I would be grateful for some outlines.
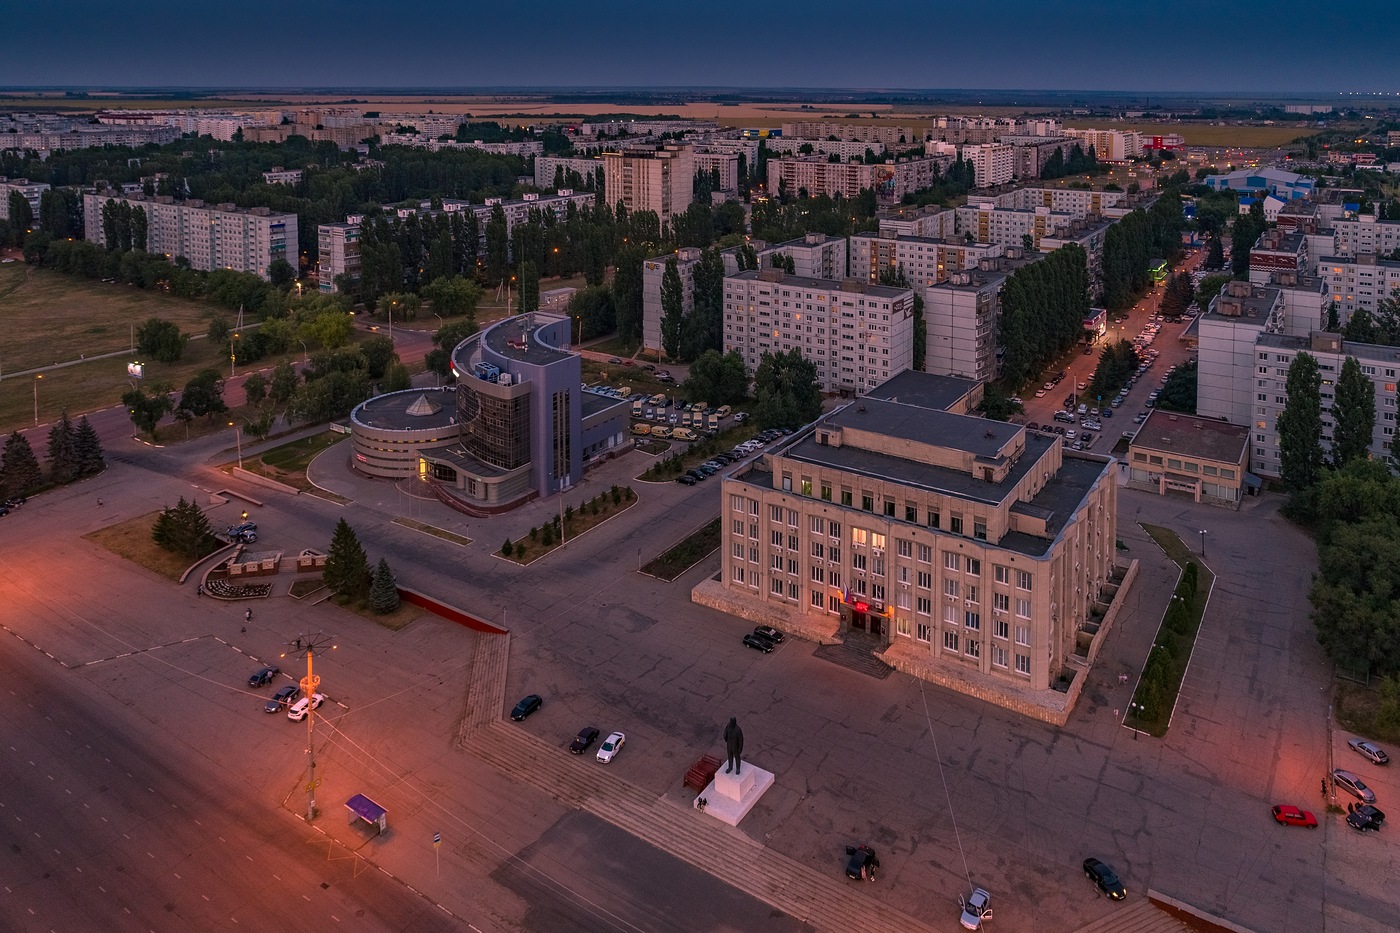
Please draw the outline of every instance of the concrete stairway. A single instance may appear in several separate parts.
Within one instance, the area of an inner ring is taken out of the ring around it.
[[[1191,933],[1191,928],[1154,905],[1147,897],[1137,896],[1117,907],[1111,913],[1079,929],[1075,933]]]
[[[568,805],[585,810],[672,855],[820,930],[921,933],[935,928],[881,903],[858,884],[845,879],[834,859],[831,873],[820,872],[763,846],[739,831],[687,806],[658,797],[595,766],[587,756],[574,756],[544,743],[502,719],[509,636],[482,634],[478,639],[459,741],[463,750]]]
[[[883,647],[881,639],[856,632],[847,632],[842,643],[820,645],[813,651],[813,656],[842,666],[853,671],[880,679],[886,678],[893,672],[893,668],[875,656],[873,652]]]

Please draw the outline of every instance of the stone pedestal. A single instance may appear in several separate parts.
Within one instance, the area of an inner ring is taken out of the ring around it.
[[[715,778],[699,796],[707,800],[705,808],[706,813],[732,826],[737,826],[775,781],[774,774],[747,762],[742,762],[740,775],[726,774],[722,769],[716,773]]]

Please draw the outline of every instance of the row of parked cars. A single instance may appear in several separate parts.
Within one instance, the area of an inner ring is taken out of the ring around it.
[[[278,689],[264,706],[265,713],[273,714],[285,709],[290,720],[299,722],[305,719],[309,711],[319,708],[326,699],[325,695],[318,692],[309,697],[301,696],[301,688],[295,684],[288,684]],[[248,686],[253,689],[269,685],[281,672],[277,666],[265,666],[254,672],[248,679]]]
[[[727,453],[722,453],[692,468],[677,478],[677,482],[683,485],[692,486],[715,474],[727,466],[745,459],[769,443],[777,440],[791,432],[785,429],[771,428],[740,444]]]
[[[1347,769],[1336,768],[1329,773],[1334,787],[1358,799],[1360,804],[1348,804],[1346,822],[1359,832],[1380,831],[1386,818],[1385,813],[1376,807],[1376,794],[1361,776]],[[1271,807],[1272,817],[1281,825],[1317,828],[1318,822],[1314,813],[1293,805],[1281,804]],[[1389,760],[1388,754],[1373,742],[1359,737],[1353,737],[1348,742],[1349,747],[1368,761],[1377,765],[1387,765]]]
[[[610,763],[617,755],[625,744],[626,738],[624,733],[617,731],[609,734],[599,747],[596,757],[599,762]],[[531,694],[522,698],[511,711],[510,720],[518,722],[522,721],[543,707],[543,698],[537,694]],[[597,741],[601,733],[597,727],[585,726],[578,733],[570,745],[570,752],[577,755],[582,755]]]

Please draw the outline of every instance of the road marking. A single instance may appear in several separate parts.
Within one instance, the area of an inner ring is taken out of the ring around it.
[[[183,880],[181,876],[177,873],[172,872],[172,873],[176,879]]]

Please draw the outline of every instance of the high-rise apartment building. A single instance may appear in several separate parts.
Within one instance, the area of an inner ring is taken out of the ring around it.
[[[351,284],[359,280],[361,267],[360,240],[360,226],[357,221],[318,225],[318,272],[319,290],[323,293],[332,293],[340,291],[343,284]]]
[[[1010,182],[1015,174],[1015,151],[1012,146],[1000,143],[985,143],[961,146],[960,155],[963,160],[972,164],[975,172],[975,185],[979,188],[992,187]]]
[[[662,224],[668,224],[673,217],[686,211],[693,198],[694,166],[692,148],[687,145],[667,145],[658,147],[632,148],[621,151],[603,153],[605,201],[614,210],[620,202],[630,212],[646,210],[657,214]]]

